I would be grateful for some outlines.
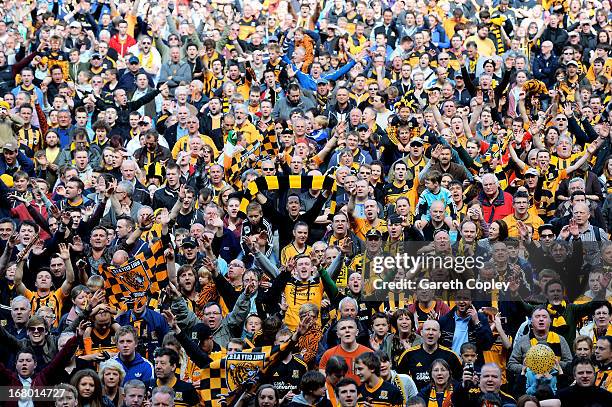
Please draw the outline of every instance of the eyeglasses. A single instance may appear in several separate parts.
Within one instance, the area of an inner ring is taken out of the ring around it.
[[[547,234],[542,234],[539,236],[543,239],[547,239],[551,238],[550,239],[554,238],[554,234],[550,233],[545,233]]]
[[[28,332],[37,333],[41,333],[45,332],[45,328],[43,327],[29,327],[28,330]]]
[[[274,171],[274,168],[270,167],[271,168],[263,168],[262,166],[262,171]]]

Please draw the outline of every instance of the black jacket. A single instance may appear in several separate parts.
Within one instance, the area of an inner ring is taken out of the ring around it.
[[[124,106],[120,106],[115,103],[110,104],[96,97],[96,107],[101,110],[105,110],[107,108],[112,107],[116,109],[118,115],[116,123],[116,127],[129,130],[129,117],[130,113],[137,110],[151,101],[161,92],[158,90],[153,90],[136,101],[128,101]]]

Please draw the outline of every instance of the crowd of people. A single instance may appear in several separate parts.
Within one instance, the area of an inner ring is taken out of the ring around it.
[[[348,407],[595,407],[612,406],[612,212],[612,0],[370,0],[264,0],[83,0],[41,1],[4,0],[0,12],[0,382],[0,404],[8,406],[119,407],[165,406]],[[430,264],[408,272],[392,266],[373,272],[374,259],[403,253],[429,258],[481,259],[465,269]],[[485,290],[447,288],[446,282],[502,283]],[[418,283],[414,289],[382,289],[374,282],[399,283],[407,278]]]

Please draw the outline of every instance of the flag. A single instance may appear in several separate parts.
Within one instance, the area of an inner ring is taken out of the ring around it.
[[[155,243],[135,256],[134,259],[119,267],[106,265],[100,265],[100,274],[105,277],[104,286],[109,304],[121,310],[128,310],[128,303],[141,304],[147,300],[150,294],[155,294],[168,284],[168,276],[164,254],[164,246],[161,240],[157,240]]]
[[[288,342],[275,346],[267,346],[255,348],[227,355],[218,359],[214,358],[208,366],[201,368],[198,374],[200,378],[200,387],[199,391],[205,406],[210,407],[221,407],[219,396],[228,394],[237,389],[242,384],[264,374],[273,366],[279,363],[287,354],[291,349],[294,343]]]
[[[250,146],[246,149],[239,152],[234,153],[229,161],[229,164],[225,163],[226,176],[228,183],[232,185],[238,190],[242,189],[242,183],[241,179],[242,173],[248,167],[249,161],[249,157],[252,155],[259,156],[259,152],[261,144],[258,140],[257,142]]]
[[[264,132],[262,132],[263,138],[261,156],[271,159],[278,155],[279,149],[278,142],[276,134],[274,130],[274,125],[272,122]]]

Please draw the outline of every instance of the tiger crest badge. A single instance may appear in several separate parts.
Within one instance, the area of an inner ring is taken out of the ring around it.
[[[250,380],[255,379],[259,372],[263,369],[265,364],[266,354],[262,352],[239,352],[237,353],[227,355],[226,360],[226,376],[227,386],[230,391],[237,389],[241,385]]]

